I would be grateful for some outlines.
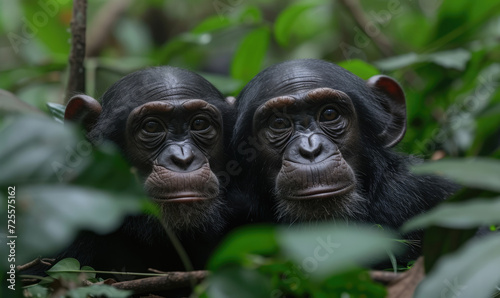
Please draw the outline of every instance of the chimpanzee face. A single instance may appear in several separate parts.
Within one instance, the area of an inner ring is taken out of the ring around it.
[[[359,178],[363,173],[362,158],[366,135],[381,147],[391,147],[403,137],[406,126],[404,96],[398,84],[393,80],[384,76],[374,77],[366,83],[357,77],[332,64],[317,60],[298,60],[275,65],[263,71],[247,85],[240,95],[237,103],[239,115],[235,130],[235,144],[251,137],[256,139],[259,146],[253,164],[265,166],[252,168],[260,172],[258,181],[265,185],[259,188],[270,193],[277,219],[288,221],[308,221],[361,218],[366,211],[367,199],[363,194],[364,182]],[[367,115],[365,111],[371,106],[375,108]],[[368,119],[380,117],[371,124]]]
[[[231,108],[225,101],[221,94],[208,81],[189,71],[168,67],[159,67],[136,72],[115,83],[104,95],[102,108],[95,100],[86,96],[75,96],[67,106],[67,115],[76,115],[98,111],[92,118],[97,119],[89,127],[89,136],[102,135],[118,144],[128,160],[138,171],[148,195],[160,206],[164,222],[175,230],[201,229],[205,227],[216,228],[223,224],[221,213],[225,207],[222,202],[222,187],[216,174],[225,165],[223,119]]]

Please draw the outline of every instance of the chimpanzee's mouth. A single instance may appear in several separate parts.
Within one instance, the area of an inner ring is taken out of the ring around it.
[[[338,186],[339,187],[330,187],[332,186],[324,187],[318,187],[308,188],[304,190],[297,191],[295,194],[288,196],[288,199],[295,200],[319,199],[325,199],[334,197],[342,195],[352,191],[355,185],[352,182],[351,184]]]
[[[209,198],[202,194],[197,192],[178,192],[176,193],[172,193],[164,195],[160,197],[155,196],[154,198],[153,198],[155,202],[159,203],[176,202],[183,203],[200,201],[204,200],[208,200]]]

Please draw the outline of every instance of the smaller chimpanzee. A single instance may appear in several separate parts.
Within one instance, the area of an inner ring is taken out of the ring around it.
[[[65,120],[81,122],[87,130],[89,140],[95,144],[106,140],[116,143],[126,158],[137,171],[149,196],[160,207],[162,222],[177,235],[196,269],[203,269],[205,262],[224,230],[227,207],[224,197],[225,182],[218,178],[219,173],[223,172],[226,161],[226,153],[234,117],[232,106],[213,85],[199,75],[187,70],[164,66],[138,71],[126,76],[114,84],[102,97],[102,106],[93,98],[83,95],[75,95],[66,106]],[[151,268],[167,271],[186,270],[160,222],[155,218],[145,215],[128,218],[119,230],[109,235],[99,235],[84,232],[59,258],[75,257],[84,265],[89,265],[98,270],[133,271],[146,271]]]
[[[419,163],[418,159],[396,153],[390,149],[402,139],[406,130],[406,106],[404,93],[398,83],[386,76],[374,76],[366,82],[339,66],[321,60],[294,60],[271,66],[260,73],[247,84],[240,94],[236,102],[238,117],[234,130],[232,146],[237,153],[238,160],[246,171],[238,178],[237,188],[241,190],[241,205],[246,204],[250,217],[258,220],[290,223],[335,220],[375,223],[388,228],[397,229],[407,220],[441,202],[456,190],[456,186],[443,179],[431,175],[417,176],[408,171],[409,165]],[[420,239],[420,234],[405,235],[411,239]],[[415,257],[418,250],[414,250],[408,257]]]

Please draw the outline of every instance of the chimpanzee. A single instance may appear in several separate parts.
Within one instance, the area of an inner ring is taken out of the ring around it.
[[[232,145],[245,172],[237,179],[242,196],[240,204],[247,204],[248,216],[256,220],[268,220],[285,223],[334,220],[339,221],[372,223],[395,229],[401,226],[405,221],[442,201],[456,190],[455,185],[443,179],[432,176],[415,176],[407,167],[420,161],[416,158],[399,154],[390,149],[403,138],[406,130],[406,107],[404,94],[399,84],[389,77],[381,75],[375,76],[365,81],[339,66],[320,60],[305,59],[285,62],[270,67],[261,72],[247,84],[239,95],[236,104],[238,115],[234,130]],[[417,240],[419,235],[406,235]]]
[[[120,148],[126,158],[136,170],[148,195],[160,207],[162,219],[167,227],[177,235],[196,269],[203,269],[204,263],[224,230],[227,207],[224,197],[225,181],[221,181],[217,176],[225,170],[226,154],[235,113],[232,106],[214,86],[202,77],[190,71],[173,67],[164,66],[150,68],[127,75],[109,88],[102,97],[102,106],[94,99],[85,95],[75,95],[66,106],[65,120],[81,122],[88,132],[87,136],[95,145],[106,140],[113,142]],[[84,265],[89,265],[99,270],[140,271],[145,272],[149,267],[167,271],[186,270],[164,229],[156,218],[144,215],[129,217],[118,231],[109,235],[97,235],[93,233],[84,233],[58,258],[75,257]]]

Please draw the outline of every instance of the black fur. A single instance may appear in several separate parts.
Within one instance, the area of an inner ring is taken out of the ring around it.
[[[119,147],[127,159],[133,164],[136,159],[127,149],[125,139],[127,119],[132,110],[148,102],[166,100],[201,99],[217,107],[223,117],[223,151],[227,153],[235,115],[231,107],[225,100],[222,94],[210,83],[202,77],[190,71],[174,67],[162,66],[138,71],[124,77],[107,90],[101,98],[102,111],[93,127],[87,136],[93,144],[98,145],[106,141],[111,141]],[[92,232],[82,232],[71,246],[57,256],[57,261],[69,257],[77,258],[82,265],[92,266],[95,270],[138,272],[147,272],[148,267],[164,271],[185,271],[186,269],[165,230],[157,219],[151,216],[129,216],[117,231],[108,235],[99,235]],[[223,235],[226,224],[226,218],[229,210],[221,197],[220,211],[215,218],[211,218],[213,224],[206,224],[197,229],[181,230],[173,230],[187,252],[194,269],[204,269],[205,263],[213,249]],[[42,274],[48,267],[40,266],[23,273],[30,274]],[[116,275],[111,277],[118,280],[134,278],[129,276]],[[226,161],[217,159],[217,167],[222,167]],[[221,193],[224,197],[225,185],[221,185]]]
[[[269,181],[268,169],[280,164],[282,160],[268,160],[259,153],[260,144],[254,145],[255,141],[252,137],[252,118],[257,108],[272,97],[295,94],[316,88],[326,87],[343,91],[352,99],[357,114],[361,143],[355,168],[357,180],[363,199],[361,205],[362,212],[347,216],[348,222],[364,222],[378,224],[390,229],[397,229],[408,219],[429,209],[445,199],[458,189],[455,185],[446,180],[431,175],[417,176],[409,171],[408,167],[422,161],[417,158],[400,154],[382,145],[377,137],[384,128],[383,124],[389,122],[389,116],[384,111],[379,97],[386,96],[368,87],[365,81],[339,66],[321,60],[294,60],[272,66],[261,72],[244,87],[237,100],[238,117],[234,130],[232,146],[236,151],[237,159],[245,170],[238,180],[235,187],[240,192],[238,205],[245,206],[240,209],[250,221],[264,221],[294,223],[294,219],[281,219],[279,207],[273,194],[273,181]],[[418,254],[418,248],[414,247],[406,257],[413,258]],[[419,240],[421,236],[420,232],[405,236],[413,240]]]

